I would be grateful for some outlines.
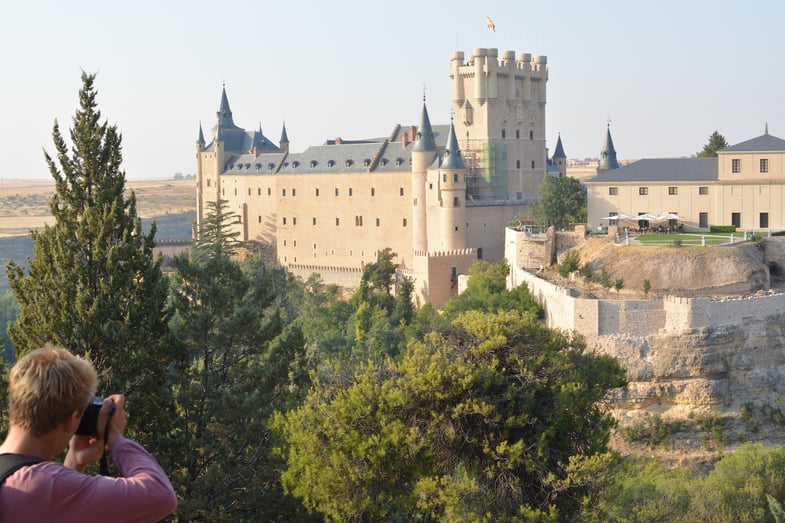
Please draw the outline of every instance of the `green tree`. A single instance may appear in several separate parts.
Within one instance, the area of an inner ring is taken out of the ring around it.
[[[159,448],[161,428],[172,421],[167,374],[176,347],[169,332],[168,283],[160,270],[161,258],[154,256],[155,223],[145,235],[136,208],[135,194],[125,197],[125,173],[121,169],[121,137],[116,127],[100,122],[101,114],[97,109],[94,75],[83,74],[79,108],[73,118],[70,147],[65,143],[56,120],[53,131],[55,158],[46,153],[45,158],[55,182],[56,191],[49,204],[55,223],[31,234],[34,244],[34,254],[25,268],[12,261],[7,266],[9,283],[19,302],[20,312],[8,331],[19,355],[49,342],[90,357],[101,376],[101,391],[126,393],[130,411],[139,413],[128,428],[136,430],[135,437],[153,451]]]
[[[530,293],[526,284],[510,290],[506,289],[509,272],[509,266],[505,258],[496,262],[478,261],[470,267],[467,288],[460,294],[450,299],[441,310],[447,319],[452,320],[462,313],[472,310],[477,310],[487,312],[495,312],[503,310],[516,310],[529,312],[537,317],[542,317],[543,309]]]
[[[19,304],[12,291],[8,291],[0,296],[0,358],[6,362],[11,363],[15,361],[15,357],[13,345],[7,335],[7,326],[14,321],[19,311]]]
[[[225,521],[273,520],[288,510],[293,518],[299,505],[285,498],[277,482],[277,461],[270,458],[271,440],[266,421],[275,408],[283,408],[291,399],[292,391],[305,380],[297,364],[303,359],[305,342],[299,322],[284,324],[281,311],[274,306],[273,275],[253,259],[242,265],[230,256],[238,245],[227,240],[236,216],[224,211],[225,202],[220,201],[210,205],[211,212],[200,231],[198,245],[191,253],[176,257],[172,294],[177,313],[173,324],[178,338],[188,352],[175,378],[175,399],[179,423],[171,427],[170,438],[176,443],[171,458],[171,478],[180,499],[177,513],[180,520]]]
[[[720,134],[715,130],[710,136],[707,144],[703,147],[702,151],[698,152],[695,156],[704,158],[713,157],[718,157],[716,152],[729,146],[723,135]]]
[[[558,229],[564,229],[571,223],[585,223],[587,219],[587,194],[585,186],[573,177],[560,177],[546,176],[539,188],[538,195],[538,201],[534,204],[531,215],[544,225],[552,225]]]
[[[304,405],[287,413],[275,413],[273,425],[280,438],[277,451],[287,462],[281,477],[285,489],[303,500],[305,506],[332,521],[425,520],[522,521],[567,516],[575,511],[582,486],[574,483],[564,486],[571,456],[587,456],[606,451],[612,419],[600,403],[610,388],[625,385],[624,372],[612,358],[586,353],[581,341],[547,329],[531,315],[513,311],[488,314],[473,310],[458,317],[447,330],[430,332],[423,341],[412,343],[401,361],[367,362],[347,378],[340,366],[316,379]]]

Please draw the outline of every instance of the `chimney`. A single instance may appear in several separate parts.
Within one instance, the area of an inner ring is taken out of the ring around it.
[[[408,143],[408,132],[404,132],[403,134],[402,132],[402,146],[403,148],[407,147]]]
[[[256,146],[254,146],[253,149],[253,154],[254,158],[258,157],[258,150]]]
[[[409,129],[409,139],[410,141],[414,141],[416,136],[416,126],[412,125],[411,125]]]

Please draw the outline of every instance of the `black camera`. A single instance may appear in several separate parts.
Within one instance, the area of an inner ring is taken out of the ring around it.
[[[75,433],[77,435],[98,436],[97,426],[98,416],[104,401],[96,396],[91,399],[81,419],[80,424]],[[116,410],[116,406],[113,402],[109,414],[109,420]]]

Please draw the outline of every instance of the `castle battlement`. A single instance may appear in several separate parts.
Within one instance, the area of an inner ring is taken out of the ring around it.
[[[432,252],[428,251],[416,250],[414,252],[414,257],[428,257],[432,258],[453,256],[476,255],[476,249],[472,248],[465,248],[467,249],[462,249],[443,251],[436,251]]]

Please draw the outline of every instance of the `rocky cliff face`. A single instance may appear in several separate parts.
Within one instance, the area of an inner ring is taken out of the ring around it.
[[[763,243],[700,250],[682,249],[665,249],[658,252],[614,249],[594,258],[597,263],[624,277],[625,285],[637,286],[637,280],[650,279],[653,288],[684,296],[725,295],[725,317],[714,317],[712,323],[678,332],[663,330],[642,337],[620,335],[587,337],[589,348],[615,357],[626,367],[629,383],[626,389],[614,391],[609,406],[623,428],[656,415],[679,426],[669,450],[683,451],[705,447],[707,432],[701,421],[712,417],[717,422],[718,446],[731,445],[750,440],[785,446],[785,314],[780,310],[768,310],[763,298],[755,297],[781,292],[785,273],[785,242],[768,241]],[[735,294],[736,304],[731,304],[728,294]]]

